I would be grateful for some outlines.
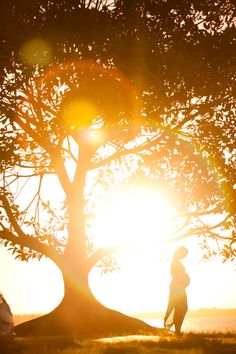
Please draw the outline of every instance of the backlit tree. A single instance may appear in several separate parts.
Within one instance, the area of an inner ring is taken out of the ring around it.
[[[112,267],[112,258],[107,258],[114,250],[95,248],[87,237],[89,214],[94,196],[93,186],[100,183],[105,190],[119,169],[126,167],[125,179],[141,174],[163,188],[174,199],[178,227],[170,239],[175,240],[194,235],[218,241],[218,250],[227,258],[235,258],[235,153],[235,1],[179,1],[175,0],[137,1],[36,1],[30,4],[26,1],[9,1],[2,3],[2,25],[1,41],[3,48],[0,55],[1,85],[0,93],[1,97],[1,185],[0,204],[1,210],[0,231],[1,243],[23,260],[44,255],[53,260],[62,271],[65,287],[65,294],[61,304],[50,314],[16,328],[17,334],[68,333],[82,334],[133,331],[146,326],[142,322],[107,309],[96,301],[88,287],[88,273],[102,258],[104,267]],[[50,183],[59,183],[62,204],[56,205],[50,193]]]

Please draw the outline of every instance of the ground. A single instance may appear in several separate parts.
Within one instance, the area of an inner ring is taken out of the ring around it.
[[[1,349],[1,354],[77,354],[236,354],[236,336],[232,334],[223,334],[219,333],[215,334],[195,334],[193,333],[185,334],[179,338],[172,334],[163,333],[158,335],[149,334],[151,335],[144,334],[140,335],[116,337],[89,339],[78,339],[72,336],[62,337],[46,337],[16,338],[10,342],[0,343]]]

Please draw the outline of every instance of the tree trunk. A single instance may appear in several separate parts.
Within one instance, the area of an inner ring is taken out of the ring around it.
[[[88,286],[88,279],[79,275],[76,279],[73,275],[68,276],[68,273],[63,272],[65,291],[64,297],[61,303],[50,313],[41,317],[31,320],[16,326],[14,330],[17,336],[43,336],[66,335],[75,335],[79,337],[97,337],[111,335],[118,335],[136,333],[141,330],[150,329],[152,328],[142,321],[125,315],[113,310],[108,309],[96,300]]]
[[[110,310],[105,307],[96,300],[91,292],[88,283],[88,276],[90,268],[89,262],[86,253],[86,237],[84,207],[84,201],[83,194],[87,170],[87,165],[90,160],[90,155],[85,147],[80,146],[80,151],[78,164],[72,186],[67,196],[69,221],[68,226],[68,232],[69,236],[67,245],[65,249],[64,256],[58,260],[57,264],[61,270],[63,275],[65,291],[64,298],[57,308],[50,313],[46,315],[19,325],[15,327],[15,333],[19,336],[31,336],[66,335],[71,334],[79,336],[102,336],[111,334],[134,333],[141,329],[145,329],[152,328],[142,321],[122,314],[116,311]]]

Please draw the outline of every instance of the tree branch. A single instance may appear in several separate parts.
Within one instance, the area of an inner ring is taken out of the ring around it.
[[[60,266],[62,261],[62,256],[49,246],[48,245],[38,241],[36,238],[24,234],[24,236],[18,237],[11,232],[7,230],[0,230],[0,239],[5,240],[24,248],[25,247],[31,250],[38,252],[54,261],[56,264]]]
[[[190,236],[199,236],[203,234],[205,234],[212,238],[217,239],[228,241],[229,241],[233,238],[225,236],[221,236],[217,234],[212,232],[212,228],[206,227],[198,227],[200,228],[191,229],[180,235],[172,237],[167,239],[166,242],[170,243],[171,242],[175,242],[186,238]],[[213,228],[214,230],[214,227]]]
[[[110,163],[113,160],[123,156],[133,154],[137,154],[137,153],[148,149],[156,145],[158,141],[159,140],[163,137],[164,133],[164,131],[160,136],[153,138],[150,139],[146,142],[134,147],[135,148],[128,149],[124,149],[117,152],[109,156],[104,159],[97,162],[91,162],[90,167],[90,169],[94,169],[105,165],[106,164]]]
[[[190,212],[188,212],[180,214],[177,215],[176,218],[184,217],[188,218],[193,217],[198,217],[207,215],[211,214],[215,214],[219,212],[220,212],[221,209],[219,205],[214,208],[210,210],[198,210]]]
[[[58,154],[57,150],[58,150],[60,146],[60,142],[57,147],[53,146],[49,147],[46,140],[42,138],[31,128],[29,124],[23,122],[19,117],[15,117],[15,121],[25,132],[27,134],[32,138],[50,155],[52,163],[52,165],[55,169],[58,176],[61,184],[66,194],[68,195],[71,185],[67,174],[66,171],[62,157]]]
[[[3,205],[4,208],[11,224],[14,229],[20,238],[25,236],[25,234],[19,225],[13,213],[10,205],[8,199],[4,196],[6,195],[0,194],[0,200],[2,201]]]
[[[14,119],[15,122],[19,125],[22,130],[32,138],[33,138],[35,142],[41,146],[45,151],[49,152],[48,149],[48,145],[46,144],[46,140],[40,137],[39,134],[37,134],[36,130],[32,129],[30,125],[30,124],[25,123],[19,118],[21,117],[16,116]]]
[[[36,238],[28,235],[24,233],[17,221],[13,213],[10,205],[8,199],[1,193],[0,198],[1,202],[2,200],[3,205],[12,227],[13,227],[17,234],[15,235],[7,229],[0,230],[0,237],[1,239],[9,241],[22,247],[25,247],[40,253],[46,256],[55,262],[58,266],[62,266],[62,256],[57,252],[50,246],[40,241]]]
[[[52,150],[54,150],[51,155],[52,165],[58,177],[62,187],[66,195],[68,196],[71,191],[71,183],[68,176],[62,157],[58,152],[59,147],[56,148]]]
[[[112,255],[116,253],[120,253],[121,252],[126,251],[130,248],[131,249],[133,249],[133,247],[126,247],[116,246],[118,247],[102,248],[101,248],[97,250],[90,256],[88,261],[90,268],[90,269],[96,265],[96,263],[104,257],[107,257]]]

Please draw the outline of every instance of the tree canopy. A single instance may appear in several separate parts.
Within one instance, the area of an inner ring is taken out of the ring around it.
[[[178,227],[171,239],[175,240],[194,235],[217,241],[218,251],[227,259],[235,259],[236,154],[235,83],[236,49],[235,30],[236,8],[233,0],[204,0],[92,1],[86,0],[56,1],[40,0],[32,2],[8,0],[1,4],[2,24],[0,39],[3,49],[0,54],[1,138],[1,183],[0,206],[1,210],[0,235],[2,244],[22,259],[46,255],[55,261],[61,268],[66,259],[71,270],[76,268],[77,259],[86,265],[87,272],[109,251],[91,248],[86,233],[88,219],[85,215],[85,209],[93,199],[93,190],[85,192],[89,173],[104,188],[112,185],[116,171],[125,166],[127,172],[123,178],[128,180],[138,174],[153,181],[171,195],[175,203]],[[60,184],[64,201],[60,208],[47,201],[41,190],[49,175],[56,175]],[[22,203],[22,194],[25,187],[34,178],[37,187],[32,197]],[[73,166],[73,175],[68,169],[68,160]],[[13,193],[16,183],[19,191]]]

